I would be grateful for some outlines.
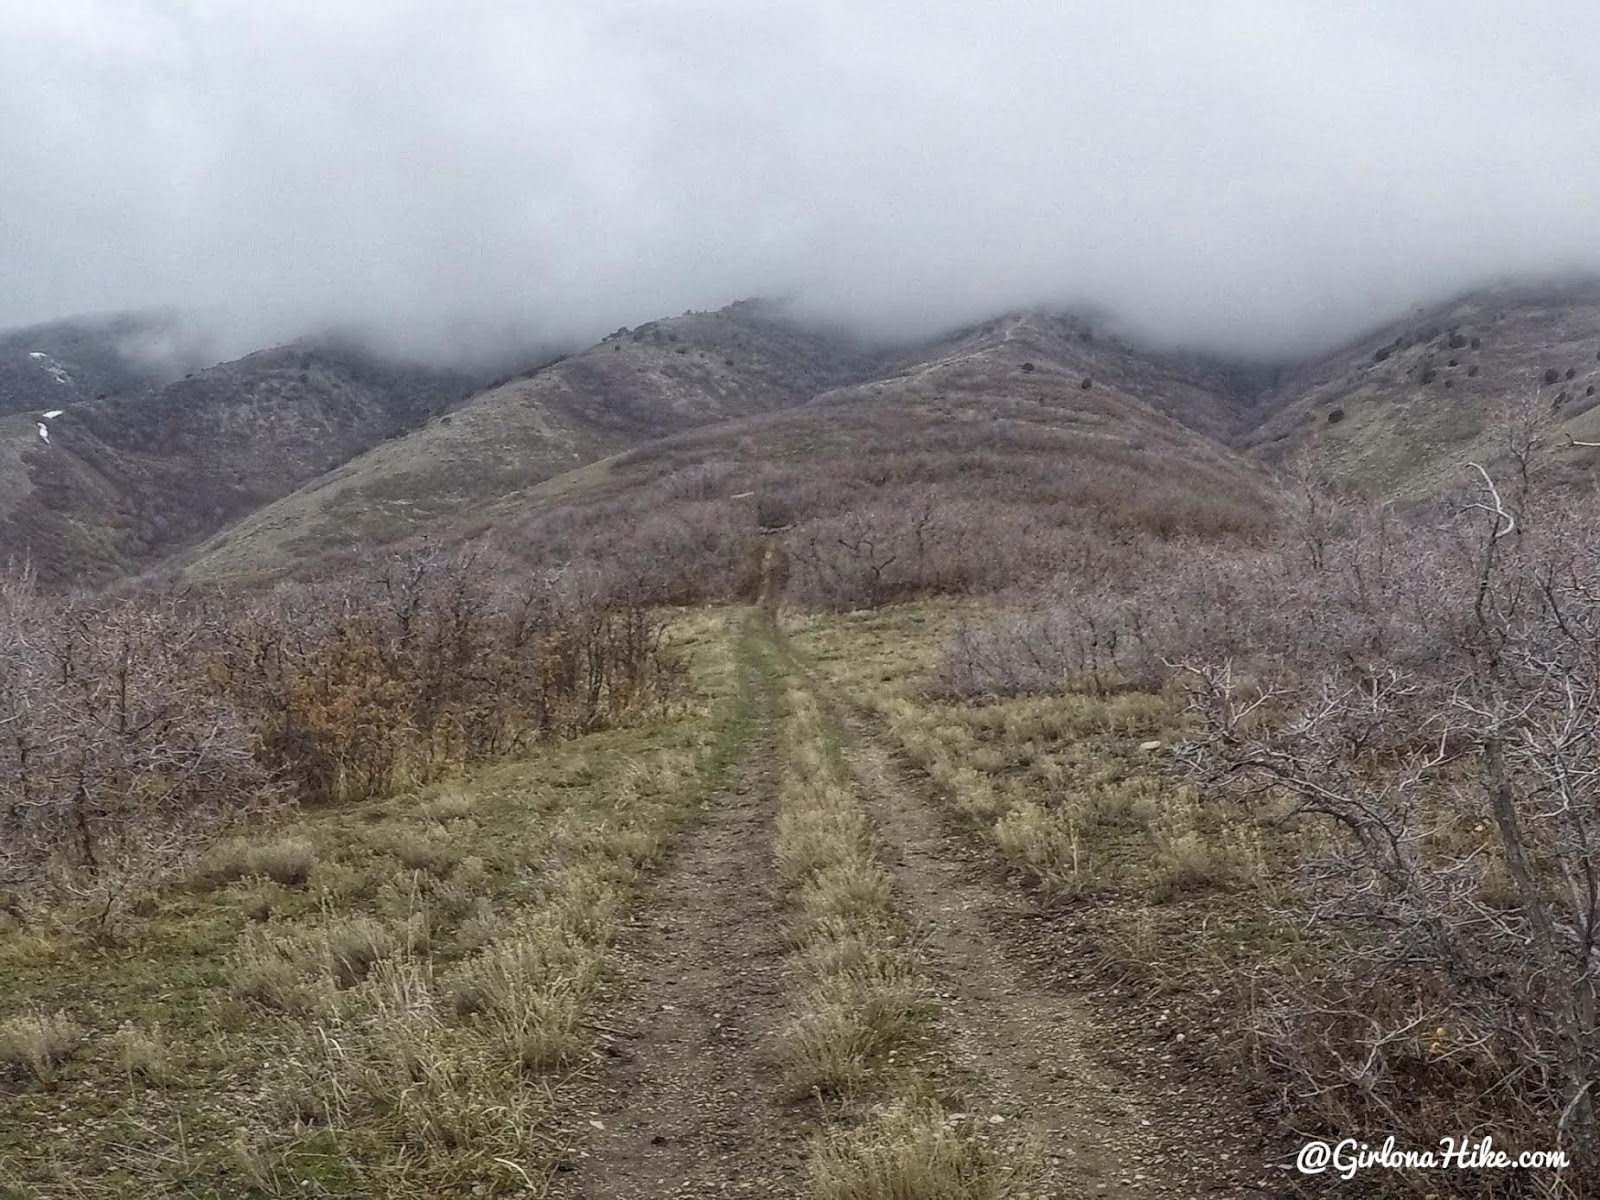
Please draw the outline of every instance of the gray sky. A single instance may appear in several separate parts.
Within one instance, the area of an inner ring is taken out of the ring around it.
[[[572,338],[753,294],[792,294],[827,311],[898,331],[947,323],[1034,301],[1094,299],[1160,336],[1262,351],[1327,342],[1492,273],[1596,266],[1600,252],[1600,4],[1471,0],[635,0],[271,0],[0,0],[0,325],[84,311],[174,303],[226,316],[237,338],[264,340],[327,321],[367,321],[420,347],[491,339],[506,328]]]

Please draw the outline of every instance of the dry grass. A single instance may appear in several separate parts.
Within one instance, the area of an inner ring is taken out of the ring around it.
[[[159,1027],[144,1029],[129,1023],[118,1029],[112,1040],[128,1078],[159,1086],[173,1082],[174,1074],[172,1056],[162,1031]]]
[[[434,796],[418,805],[416,814],[424,820],[447,826],[453,821],[467,817],[474,811],[476,799],[467,790],[451,787],[442,790]]]
[[[266,1010],[296,1017],[313,1017],[331,1009],[335,982],[324,970],[325,964],[312,939],[272,930],[248,931],[235,950],[228,965],[233,995]]]
[[[833,1131],[824,1138],[810,1163],[811,1195],[817,1200],[999,1200],[1026,1195],[1028,1165],[1036,1152],[1029,1146],[995,1144],[932,1102],[898,1101],[853,1128]]]
[[[800,1011],[782,1030],[782,1057],[786,1086],[791,1096],[831,1098],[866,1094],[874,1082],[873,1058],[883,1055],[889,1032],[874,1029],[864,1008],[850,1002],[809,996]]]
[[[322,929],[328,975],[336,988],[349,989],[364,980],[376,962],[393,954],[401,946],[401,941],[392,930],[371,917],[357,917],[330,921]]]
[[[276,1086],[281,1106],[300,1120],[314,1119],[331,1129],[349,1149],[368,1148],[373,1133],[398,1146],[410,1161],[365,1162],[363,1173],[389,1195],[431,1195],[465,1185],[476,1195],[495,1194],[523,1185],[526,1170],[553,1145],[546,1125],[552,1102],[550,1089],[526,1086],[516,1068],[470,1030],[447,1022],[437,1008],[432,980],[425,965],[414,962],[387,963],[363,986],[360,1002],[334,1032],[318,1031],[310,1041],[305,1067],[289,1072]]]
[[[260,840],[238,837],[227,839],[210,848],[201,858],[194,871],[195,882],[203,887],[219,888],[238,880],[259,876],[283,886],[299,886],[306,883],[317,861],[316,847],[309,839],[293,835]]]
[[[788,893],[788,937],[806,985],[781,1036],[785,1081],[792,1094],[822,1101],[823,1129],[812,1149],[810,1195],[845,1200],[964,1200],[1011,1195],[1011,1181],[1026,1173],[1015,1147],[991,1147],[949,1116],[935,1096],[949,1093],[933,990],[897,906],[891,879],[877,858],[873,831],[838,746],[839,732],[810,689],[793,673],[785,687],[781,746],[787,769],[775,842],[776,870]],[[769,670],[783,653],[774,646],[768,650]]]
[[[8,1122],[0,1126],[0,1194],[68,1194],[100,1200],[131,1194],[316,1194],[409,1197],[526,1194],[559,1153],[559,1087],[588,1051],[590,1008],[607,969],[611,943],[648,870],[679,834],[744,734],[746,708],[726,616],[708,612],[679,621],[672,642],[695,661],[699,692],[683,695],[671,717],[539,747],[536,754],[430,791],[309,815],[283,827],[216,846],[195,871],[196,887],[170,894],[125,950],[99,952],[94,975],[83,970],[82,941],[34,930],[0,939],[0,1019],[18,1077],[52,1076],[53,1093],[38,1084],[8,1096]],[[114,1033],[103,1052],[67,1059],[72,1022],[46,1016],[69,1001]],[[62,1104],[98,1117],[78,1133],[55,1133]]]
[[[813,970],[811,986],[783,1039],[787,1084],[794,1093],[844,1096],[866,1094],[889,1065],[889,1055],[928,1037],[931,1006],[927,1001],[928,984],[900,949],[907,935],[898,916],[889,877],[875,857],[871,830],[831,741],[832,734],[812,692],[792,683],[785,694],[786,713],[781,739],[788,772],[782,790],[775,848],[777,872],[789,889],[789,942]]]
[[[0,1024],[0,1065],[15,1071],[22,1071],[41,1082],[53,1081],[84,1039],[84,1032],[67,1012],[41,1013],[14,1017]]]
[[[830,924],[835,918],[847,922],[859,929],[871,925],[886,926],[893,921],[894,901],[888,878],[877,864],[869,860],[846,859],[825,866],[813,872],[801,884],[796,895],[796,905],[799,915],[795,927],[794,939],[802,945],[811,940],[813,926]]]
[[[535,1072],[552,1070],[574,1061],[587,1041],[580,1027],[584,1001],[600,979],[603,962],[599,947],[581,937],[554,911],[520,930],[516,937],[491,946],[466,961],[446,987],[451,1009],[466,1018],[495,1045],[502,1058]]]
[[[1230,847],[1218,845],[1192,829],[1161,840],[1153,866],[1151,886],[1153,895],[1161,900],[1210,891],[1224,891],[1246,883],[1247,867]]]
[[[430,824],[420,828],[402,819],[398,819],[373,828],[367,833],[367,841],[375,850],[391,856],[408,870],[417,871],[425,870],[440,874],[446,873],[453,864],[461,841],[452,829]],[[430,823],[435,818],[419,809],[417,814]]]
[[[1168,744],[1184,733],[1179,695],[1125,691],[1101,695],[1069,691],[976,703],[945,700],[932,685],[940,650],[967,612],[948,604],[796,622],[795,642],[857,700],[878,715],[891,737],[978,834],[1046,890],[1076,894],[1133,890],[1154,902],[1252,884],[1262,871],[1257,853],[1249,844],[1253,825],[1240,814],[1200,810],[1194,790],[1148,742]]]

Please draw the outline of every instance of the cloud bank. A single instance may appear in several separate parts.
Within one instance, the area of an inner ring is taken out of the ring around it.
[[[467,351],[508,338],[576,338],[753,294],[784,295],[876,330],[913,332],[1028,303],[1096,301],[1156,337],[1265,354],[1324,344],[1492,274],[1600,267],[1600,105],[1587,49],[1600,44],[1600,7],[1583,3],[1338,0],[988,0],[635,0],[454,1],[0,0],[0,326],[93,310],[173,304],[212,315],[249,343],[336,322],[364,324],[426,352]]]

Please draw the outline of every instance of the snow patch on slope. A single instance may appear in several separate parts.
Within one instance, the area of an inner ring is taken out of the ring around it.
[[[72,378],[65,368],[44,352],[29,352],[29,357],[53,377],[58,384],[71,386]]]

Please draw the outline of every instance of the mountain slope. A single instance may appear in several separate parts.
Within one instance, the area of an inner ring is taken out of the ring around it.
[[[198,575],[271,574],[310,567],[349,525],[384,538],[425,531],[452,539],[494,528],[540,544],[554,557],[584,557],[626,538],[657,539],[651,557],[692,561],[698,551],[682,538],[716,543],[725,569],[730,545],[765,525],[833,519],[877,505],[963,505],[975,536],[982,536],[977,506],[989,505],[1033,531],[1145,525],[1168,532],[1234,530],[1251,525],[1262,509],[1266,475],[1214,438],[1162,411],[1186,412],[1198,425],[1222,428],[1232,420],[1237,398],[1208,390],[1177,367],[1099,338],[1071,318],[1023,312],[917,348],[885,352],[877,361],[837,362],[864,378],[802,395],[828,372],[791,372],[780,394],[711,398],[730,418],[639,445],[595,434],[611,363],[634,363],[613,339],[526,382],[476,399],[437,426],[391,444],[241,521],[188,556],[186,569]],[[505,465],[484,469],[513,396],[540,400],[517,426],[521,441],[500,443]],[[454,451],[453,494],[418,486],[447,477],[436,461],[418,464],[423,446],[435,456]],[[708,414],[704,377],[677,380]],[[659,390],[633,392],[633,405],[662,402]],[[773,342],[762,343],[765,361],[785,361]],[[578,440],[574,412],[593,411]],[[372,506],[383,506],[391,524],[378,524]]]
[[[1547,417],[1556,440],[1600,441],[1600,285],[1484,288],[1295,367],[1244,364],[1129,344],[1103,322],[1046,311],[1017,311],[916,344],[872,347],[757,300],[619,331],[587,350],[463,400],[470,382],[444,373],[372,365],[357,352],[316,348],[318,367],[276,350],[163,387],[73,406],[49,423],[49,445],[35,431],[36,410],[0,420],[0,550],[26,546],[60,578],[102,578],[176,554],[177,566],[210,576],[316,570],[322,557],[426,534],[447,539],[544,520],[542,514],[651,493],[657,472],[779,470],[787,460],[854,495],[904,482],[891,474],[868,486],[870,473],[924,455],[915,477],[932,487],[997,462],[1039,493],[1023,507],[1064,522],[1069,493],[1093,508],[1115,494],[1174,530],[1235,523],[1242,496],[1259,494],[1269,469],[1306,448],[1328,473],[1373,496],[1426,497],[1460,484],[1463,460],[1496,454],[1507,412],[1519,406]],[[1591,481],[1600,461],[1593,447],[1565,451],[1569,476]]]
[[[434,414],[472,390],[475,381],[459,373],[385,363],[350,347],[323,342],[260,352],[158,387],[72,404],[46,419],[34,411],[0,418],[0,557],[29,560],[46,581],[97,581],[123,574],[155,561]]]
[[[597,345],[529,376],[487,391],[416,431],[372,451],[217,535],[195,553],[214,570],[278,569],[330,550],[389,540],[472,521],[482,506],[556,475],[672,432],[801,404],[823,389],[866,373],[882,356],[849,336],[793,321],[769,303],[747,301],[713,313],[694,313],[615,333]]]
[[[141,391],[168,382],[210,361],[204,339],[187,327],[178,315],[165,312],[138,312],[76,318],[0,332],[0,416],[63,409],[112,395]]]
[[[1393,498],[1418,498],[1460,485],[1465,461],[1493,458],[1504,445],[1500,424],[1515,412],[1550,418],[1554,439],[1600,440],[1600,284],[1556,287],[1505,286],[1480,290],[1381,330],[1290,373],[1262,403],[1262,419],[1240,444],[1269,462],[1281,462],[1305,447],[1326,473],[1369,495]],[[1573,454],[1574,477],[1594,478],[1585,455]]]
[[[1135,399],[1188,426],[1216,438],[1232,431],[1255,402],[1258,368],[1198,354],[1169,352],[1124,340],[1093,321],[1076,315],[1042,310],[1026,310],[1005,315],[906,352],[888,366],[885,379],[922,374],[981,356],[992,356],[994,364],[1023,371],[1044,365],[1071,378]]]

